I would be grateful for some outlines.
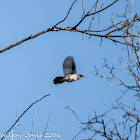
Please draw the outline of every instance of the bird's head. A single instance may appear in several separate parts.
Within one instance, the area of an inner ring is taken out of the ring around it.
[[[82,75],[79,75],[81,80],[81,78],[86,78]]]

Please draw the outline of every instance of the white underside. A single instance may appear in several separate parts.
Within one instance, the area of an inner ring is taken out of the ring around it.
[[[65,76],[66,80],[73,81],[78,80],[79,79],[79,75],[75,74],[70,74],[67,76]]]

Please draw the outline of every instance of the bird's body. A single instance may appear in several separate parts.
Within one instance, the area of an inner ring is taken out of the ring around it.
[[[72,82],[81,78],[80,77],[78,74],[70,74],[67,76],[65,76],[65,78],[67,81],[68,82]]]
[[[70,57],[65,58],[63,65],[63,71],[65,76],[59,76],[54,79],[54,84],[56,84],[57,85],[62,83],[66,81],[68,82],[72,82],[82,78],[83,78],[85,77],[76,73],[76,67],[73,57],[69,56]]]

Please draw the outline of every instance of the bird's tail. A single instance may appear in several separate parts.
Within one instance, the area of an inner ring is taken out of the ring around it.
[[[65,82],[65,77],[59,76],[54,79],[54,84],[56,84],[57,85],[62,83]]]

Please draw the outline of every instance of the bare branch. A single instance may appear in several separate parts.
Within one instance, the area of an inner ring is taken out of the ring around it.
[[[86,17],[93,15],[94,15],[107,9],[117,2],[119,0],[117,0],[115,1],[109,5],[102,9],[93,13],[89,14],[91,11],[91,10],[88,12],[87,13],[77,24],[73,27],[73,29],[77,28],[83,21]]]
[[[30,105],[18,118],[8,131],[4,134],[6,135],[2,137],[1,140],[3,140],[5,137],[12,129],[22,117],[32,106],[38,102],[39,102],[43,99],[48,96],[50,96],[50,94],[48,94],[44,96]]]
[[[64,22],[68,17],[74,5],[78,0],[75,0],[71,5],[64,19],[55,24],[54,26],[42,31],[30,36],[23,39],[2,49],[0,50],[0,54],[1,53],[10,49],[27,41],[37,37],[41,35],[49,32],[60,31],[65,31],[82,33],[82,35],[85,34],[90,36],[99,37],[101,38],[101,40],[104,38],[108,39],[112,41],[117,45],[117,44],[121,44],[133,47],[139,48],[140,47],[138,44],[138,46],[133,43],[131,43],[125,40],[125,38],[133,37],[138,38],[140,38],[140,36],[139,34],[137,35],[131,32],[132,30],[129,31],[127,35],[125,29],[127,27],[133,28],[132,27],[135,21],[140,21],[140,15],[138,15],[136,14],[131,20],[121,21],[117,23],[112,26],[109,26],[107,29],[99,30],[100,20],[100,16],[101,12],[102,12],[107,9],[113,5],[120,0],[116,0],[104,8],[103,9],[101,5],[100,11],[99,9],[97,12],[97,5],[99,1],[100,0],[97,0],[90,10],[86,13],[85,12],[84,5],[84,1],[82,0],[82,6],[84,15],[76,25],[73,25],[73,27],[66,27],[60,28],[62,27],[57,27],[59,24]],[[76,28],[88,17],[90,16],[94,16],[92,18],[89,26],[88,29],[82,30]],[[88,30],[90,29],[94,18],[97,13],[99,14],[99,22],[97,31],[92,30]],[[90,12],[92,12],[94,7],[95,7],[95,11],[92,13]],[[120,27],[117,27],[117,25],[120,25]],[[102,33],[104,34],[99,34],[99,32]],[[117,33],[113,35],[112,35],[113,33]],[[120,23],[123,23],[121,26]],[[107,32],[108,30],[108,33],[104,33]],[[94,32],[96,33],[93,33]]]
[[[96,115],[95,113],[95,117],[90,120],[91,121],[86,122],[82,122],[76,114],[74,110],[69,107],[65,107],[70,110],[82,125],[87,125],[75,135],[72,140],[73,140],[80,134],[85,130],[89,128],[89,126],[93,127],[91,125],[95,123],[102,123],[103,125],[103,121],[101,122],[98,120],[103,117],[108,113],[115,109],[120,105],[121,105],[122,101],[121,103],[119,103],[115,106],[112,107],[112,108],[101,115],[97,116]],[[98,132],[104,128],[104,127],[105,126],[101,127],[101,129],[97,131],[96,132],[93,136],[94,137],[97,133]],[[105,125],[106,126],[111,120]]]
[[[52,110],[51,111],[48,118],[46,126],[44,132],[42,139],[43,140],[44,138],[44,136],[48,127],[49,121],[51,116]]]
[[[77,1],[78,0],[75,0],[70,7],[65,18],[59,22],[54,25],[53,27],[55,27],[66,20],[73,6]]]

